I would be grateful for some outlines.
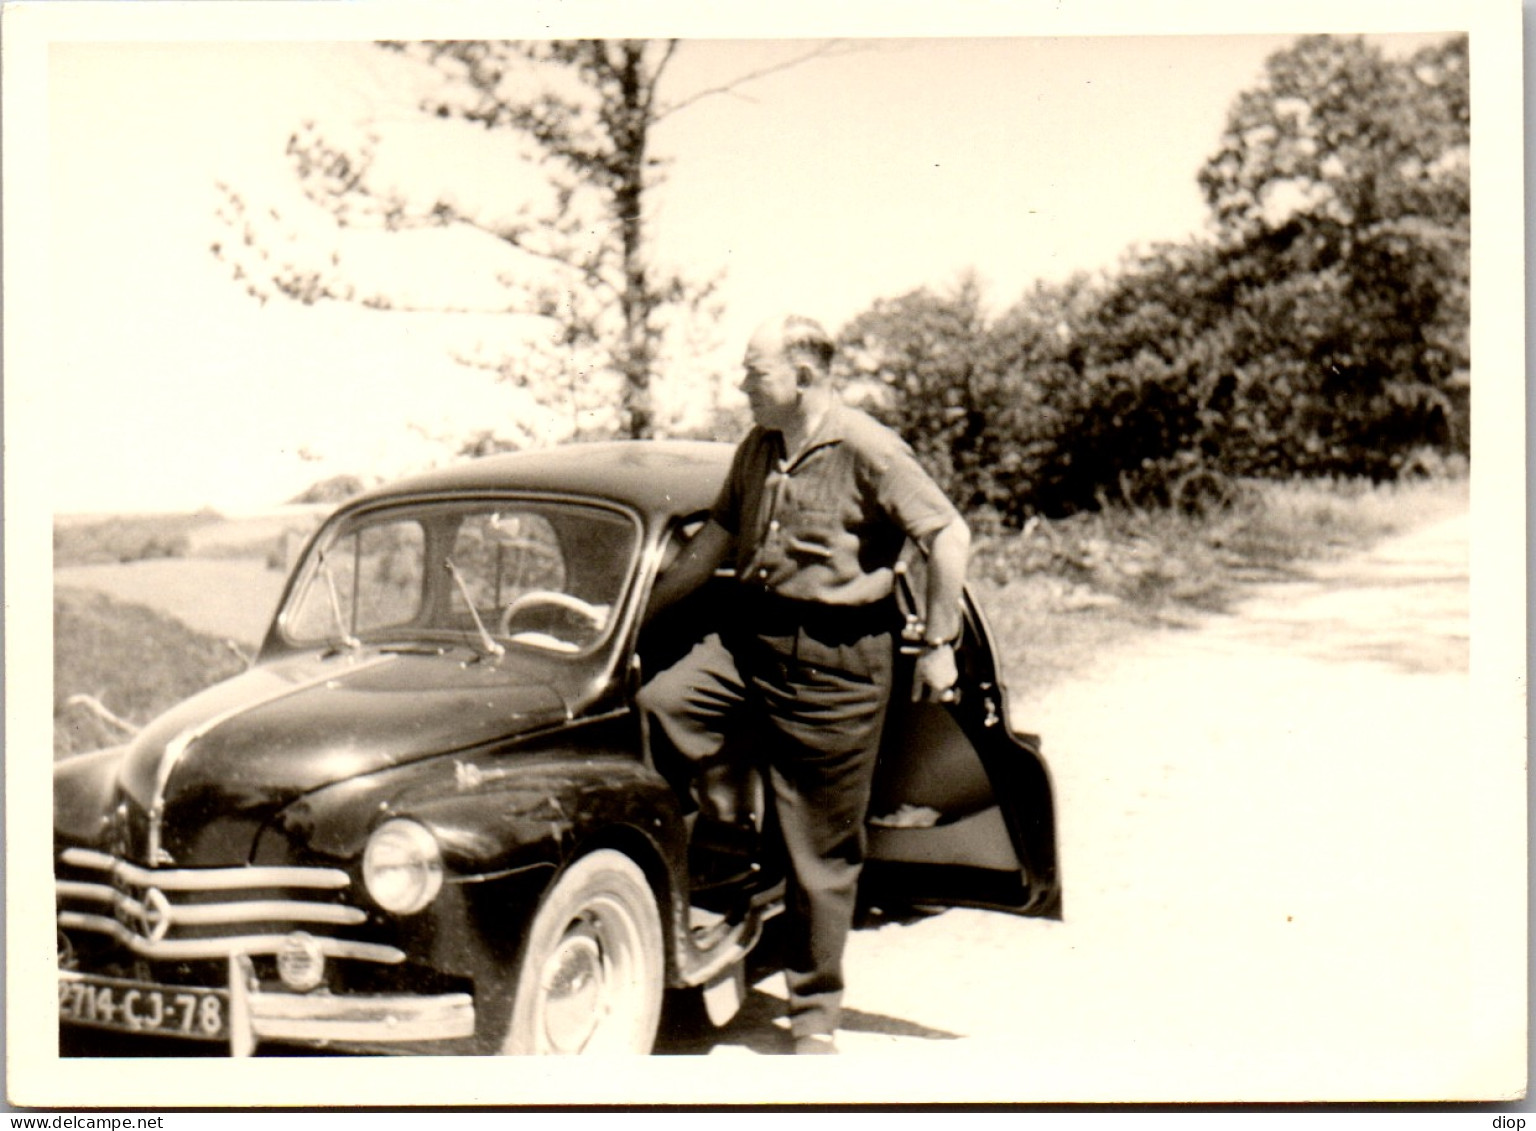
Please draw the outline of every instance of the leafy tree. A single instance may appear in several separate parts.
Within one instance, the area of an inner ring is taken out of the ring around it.
[[[1357,40],[1310,36],[1269,59],[1264,83],[1236,99],[1221,146],[1200,173],[1217,232],[1215,241],[1159,246],[1127,259],[1087,316],[1075,324],[1077,388],[1066,400],[1083,408],[1065,424],[1079,438],[1070,489],[1051,496],[1050,506],[1079,505],[1090,485],[1144,498],[1166,498],[1190,470],[1206,466],[1233,475],[1350,474],[1390,477],[1423,446],[1465,446],[1464,403],[1456,400],[1466,368],[1468,203],[1465,38],[1454,39],[1398,62]]]
[[[1124,260],[1118,272],[1082,295],[1055,351],[1054,364],[1039,382],[1038,398],[1050,409],[1054,444],[1038,470],[1034,506],[1052,513],[1093,508],[1108,498],[1163,502],[1163,483],[1198,461],[1214,443],[1214,426],[1224,394],[1220,367],[1210,365],[1217,316],[1210,293],[1209,249],[1197,244],[1163,246]]]
[[[1094,397],[1084,377],[1083,330],[1101,300],[1102,282],[1080,273],[1061,285],[1038,282],[1022,300],[1003,314],[989,330],[989,364],[997,374],[998,396],[990,414],[985,447],[993,510],[1011,525],[1022,525],[1029,515],[1041,511],[1056,513],[1092,503],[1094,487],[1080,493],[1073,485],[1087,480],[1078,472],[1081,462],[1065,442],[1081,424],[1083,412]]]
[[[945,293],[923,288],[893,299],[880,300],[849,323],[840,334],[841,377],[854,389],[873,387],[872,411],[906,438],[939,485],[981,526],[1018,525],[1038,509],[1059,510],[1093,505],[1096,484],[1081,473],[1090,459],[1068,448],[1066,437],[1082,435],[1098,388],[1084,378],[1080,344],[1086,323],[1102,297],[1092,281],[1082,275],[1061,286],[1043,284],[995,323],[987,318],[980,286],[970,274]]]
[[[1235,302],[1232,368],[1248,384],[1272,382],[1288,421],[1282,430],[1299,444],[1295,465],[1302,470],[1390,475],[1418,445],[1466,448],[1464,376],[1468,367],[1469,104],[1466,37],[1455,37],[1397,63],[1357,38],[1308,37],[1268,60],[1264,82],[1237,98],[1219,149],[1200,173]]]
[[[985,491],[976,474],[994,385],[984,367],[986,325],[978,282],[968,276],[949,294],[939,294],[924,288],[894,299],[880,301],[852,321],[840,334],[839,353],[845,381],[864,383],[876,389],[872,410],[905,436],[937,482],[953,496],[975,505],[985,503]]]

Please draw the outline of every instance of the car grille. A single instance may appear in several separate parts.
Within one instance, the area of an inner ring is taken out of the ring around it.
[[[338,899],[351,880],[345,871],[330,868],[257,866],[202,869],[147,869],[105,853],[76,847],[63,851],[55,887],[60,931],[109,938],[142,960],[180,962],[276,954],[295,932],[309,933],[325,957],[397,964],[406,957],[399,948],[344,936],[350,929],[366,921],[367,913]]]

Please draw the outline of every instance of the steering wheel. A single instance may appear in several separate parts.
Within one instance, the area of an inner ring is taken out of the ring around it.
[[[549,590],[532,590],[521,595],[508,604],[501,616],[499,623],[499,634],[505,636],[510,634],[512,622],[519,613],[536,606],[553,606],[576,614],[591,624],[595,630],[601,630],[607,620],[608,607],[595,605],[567,593]]]

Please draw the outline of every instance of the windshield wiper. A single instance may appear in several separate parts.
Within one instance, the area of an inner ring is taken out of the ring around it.
[[[349,649],[355,650],[361,647],[361,641],[348,630],[341,608],[335,582],[327,556],[322,552],[319,559],[320,569],[325,579],[329,595],[330,604],[341,643]]]
[[[474,621],[484,650],[491,656],[500,657],[505,653],[505,648],[491,637],[479,615],[462,575],[451,558],[444,557],[444,566],[454,580]]]

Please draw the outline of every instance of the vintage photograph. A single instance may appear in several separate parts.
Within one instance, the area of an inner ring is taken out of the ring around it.
[[[1196,4],[1155,25],[1107,3],[1020,14],[747,20],[544,20],[314,3],[276,14],[242,4],[6,6],[7,1097],[18,1107],[724,1104],[1520,1102],[1527,1088],[1523,242],[1518,4],[1320,5],[1260,24]]]

